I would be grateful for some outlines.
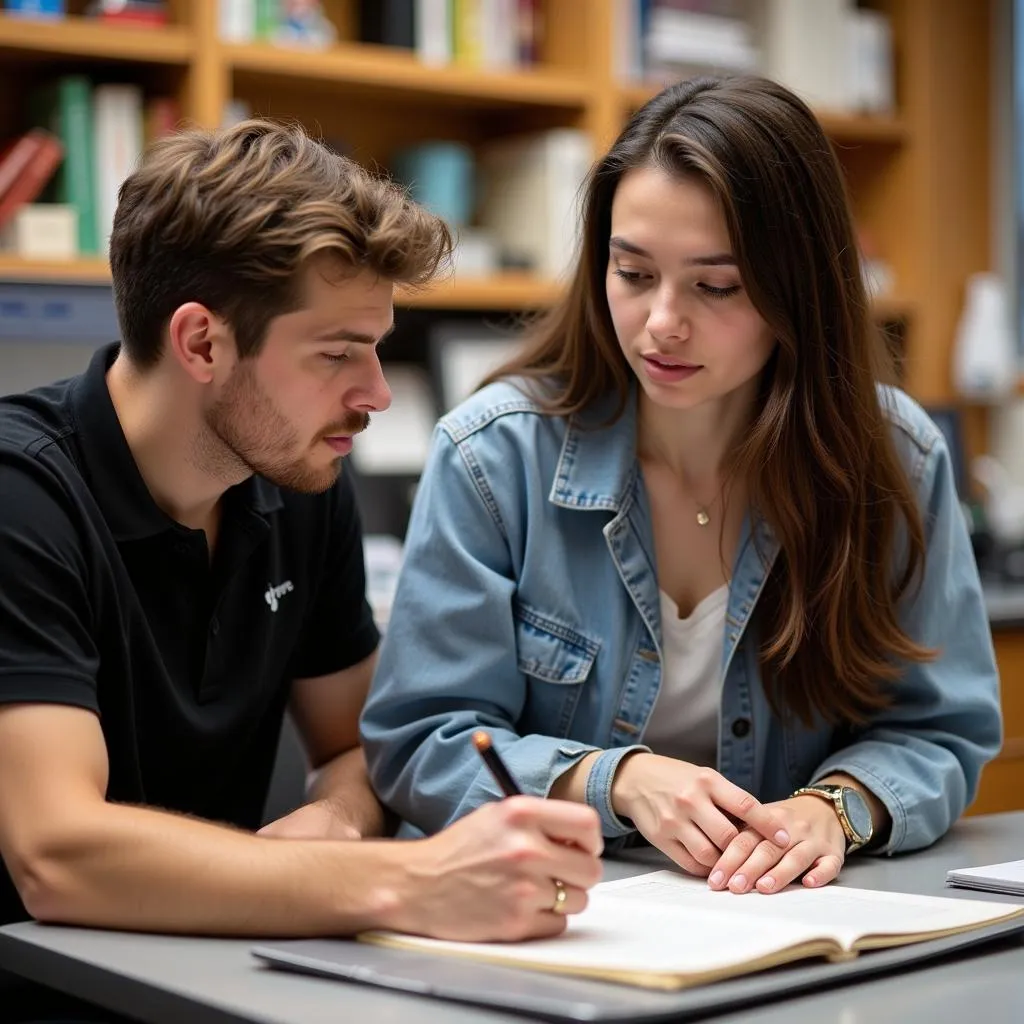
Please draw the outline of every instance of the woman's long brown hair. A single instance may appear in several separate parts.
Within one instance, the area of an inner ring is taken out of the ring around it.
[[[816,714],[831,723],[857,725],[888,703],[905,661],[925,661],[935,655],[903,632],[898,621],[898,603],[923,574],[925,543],[921,512],[896,451],[876,384],[893,380],[892,362],[870,314],[842,172],[827,137],[808,107],[785,88],[764,78],[695,79],[668,87],[636,113],[607,154],[595,165],[584,191],[580,258],[563,300],[533,328],[520,354],[490,378],[519,377],[536,386],[549,413],[569,416],[609,393],[618,394],[620,415],[629,400],[631,373],[616,339],[605,292],[613,196],[624,173],[650,165],[707,186],[721,206],[745,289],[778,342],[761,380],[761,403],[728,468],[746,482],[752,511],[769,525],[781,548],[758,604],[761,659],[766,690],[773,707],[810,724]]]

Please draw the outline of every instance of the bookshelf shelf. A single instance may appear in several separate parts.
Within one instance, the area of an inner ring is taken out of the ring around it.
[[[403,308],[469,310],[533,310],[550,305],[560,294],[561,286],[558,282],[542,280],[532,275],[517,273],[507,273],[485,278],[446,279],[426,289],[398,292],[395,304]],[[27,260],[0,253],[0,282],[17,282],[110,285],[110,271],[106,260],[98,257],[69,260]]]
[[[15,53],[49,59],[76,56],[108,61],[184,65],[189,64],[193,43],[192,32],[177,26],[165,26],[153,29],[99,23],[91,19],[71,17],[58,21],[36,20],[0,14],[0,55]]]
[[[110,285],[110,272],[107,260],[97,257],[90,258],[82,257],[71,260],[41,260],[23,259],[0,252],[0,282],[64,283]]]
[[[397,291],[395,306],[411,309],[478,310],[482,311],[501,310],[527,311],[547,308],[561,295],[564,284],[525,273],[508,272],[485,278],[447,278],[425,289]],[[25,260],[0,253],[0,282],[63,283],[109,285],[110,273],[106,260],[99,258],[82,258],[66,261]],[[872,305],[872,313],[878,322],[908,321],[914,314],[914,303],[903,297],[896,296],[877,300]]]
[[[401,291],[396,297],[396,305],[407,308],[475,310],[526,310],[540,309],[552,304],[561,293],[563,285],[526,274],[507,273],[488,278],[449,279],[422,291]]]
[[[834,141],[843,143],[870,142],[901,143],[907,136],[907,125],[900,117],[890,117],[850,114],[826,111],[815,111],[826,132]],[[620,87],[620,104],[625,114],[636,110],[656,94],[660,87],[653,84],[635,84]]]
[[[890,296],[874,299],[871,306],[872,313],[876,321],[883,323],[904,322],[911,320],[915,314],[915,304],[907,298],[900,296]]]
[[[531,69],[519,72],[485,71],[455,66],[433,67],[400,50],[368,44],[343,43],[320,53],[267,45],[227,45],[223,47],[225,62],[234,70],[256,75],[289,78],[302,81],[334,82],[394,95],[416,96],[429,102],[445,101],[478,105],[529,106],[580,109],[587,104],[590,86],[585,78],[557,72]]]
[[[825,131],[834,141],[844,143],[851,142],[855,143],[874,142],[898,144],[906,140],[907,134],[907,126],[901,118],[866,115],[857,115],[819,111],[817,115]]]

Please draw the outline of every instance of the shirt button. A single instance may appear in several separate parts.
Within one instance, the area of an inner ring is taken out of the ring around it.
[[[215,636],[219,634],[220,628],[219,621],[217,617],[213,617],[210,622],[210,630],[211,634]]]
[[[734,737],[739,738],[744,738],[750,733],[751,727],[751,723],[749,719],[740,717],[732,722],[731,731]]]

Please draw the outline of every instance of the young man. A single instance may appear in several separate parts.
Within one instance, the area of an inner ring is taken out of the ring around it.
[[[461,938],[509,938],[558,933],[599,876],[600,828],[590,808],[521,798],[490,806],[434,838],[408,843],[345,841],[381,835],[383,815],[367,781],[356,724],[372,672],[378,638],[365,597],[360,526],[343,460],[374,413],[390,404],[376,349],[393,325],[393,286],[428,281],[449,256],[450,238],[442,222],[295,128],[252,120],[222,133],[184,132],[157,143],[122,189],[109,252],[123,344],[99,351],[82,377],[0,401],[0,850],[0,924],[20,919],[187,933],[313,935],[380,927]],[[289,701],[319,778],[310,803],[256,835],[283,713]]]

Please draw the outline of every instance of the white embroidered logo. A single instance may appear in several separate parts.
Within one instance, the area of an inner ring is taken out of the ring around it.
[[[287,580],[276,586],[269,584],[264,596],[272,612],[276,612],[279,605],[279,598],[294,590],[291,580]]]

